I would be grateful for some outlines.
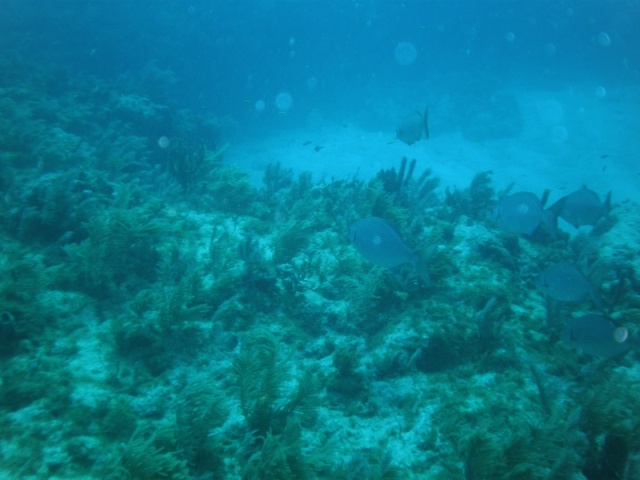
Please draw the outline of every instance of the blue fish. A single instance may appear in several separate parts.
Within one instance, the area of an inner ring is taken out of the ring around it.
[[[583,188],[562,198],[552,205],[549,210],[553,212],[556,217],[560,217],[576,228],[585,225],[595,226],[598,221],[609,214],[611,207],[611,193],[609,192],[603,203],[595,192],[583,186]]]
[[[423,114],[417,112],[413,112],[402,119],[396,130],[396,134],[397,138],[406,144],[411,145],[420,140],[424,131],[425,138],[429,139],[428,116],[428,107],[426,107]]]
[[[565,337],[566,341],[588,355],[597,357],[608,358],[612,358],[622,356],[631,350],[640,348],[640,338],[636,336],[631,336],[629,332],[625,327],[617,325],[610,319],[602,315],[596,314],[589,314],[570,320],[567,325],[565,332]]]
[[[535,281],[536,286],[542,290],[545,294],[554,299],[560,301],[577,303],[582,302],[588,295],[598,308],[602,310],[604,307],[602,300],[598,295],[595,288],[582,274],[576,267],[568,263],[560,262],[549,266],[542,271],[537,277]]]
[[[556,236],[556,231],[553,213],[543,209],[543,202],[534,194],[530,192],[517,192],[500,199],[494,210],[494,222],[501,229],[511,233],[532,235],[542,223],[546,226],[553,238]]]
[[[349,238],[356,249],[365,259],[377,265],[394,270],[407,263],[413,265],[424,283],[428,285],[430,283],[426,267],[420,257],[407,246],[397,231],[384,219],[372,216],[360,219],[349,226]]]

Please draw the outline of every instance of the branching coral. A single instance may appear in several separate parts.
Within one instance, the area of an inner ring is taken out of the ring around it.
[[[168,160],[168,172],[175,178],[185,191],[189,190],[194,186],[195,182],[201,180],[204,172],[205,165],[206,151],[204,145],[194,147],[183,141],[175,140],[170,143],[167,156]]]
[[[65,249],[72,259],[72,274],[76,276],[78,283],[90,293],[97,296],[106,296],[114,293],[115,288],[131,278],[132,274],[141,278],[153,278],[158,260],[157,248],[162,232],[169,232],[172,228],[158,220],[150,219],[141,208],[126,209],[122,208],[101,213],[93,217],[87,225],[88,239],[77,245],[70,245]]]
[[[197,183],[205,181],[212,170],[218,166],[228,146],[228,144],[214,152],[209,152],[206,148],[204,142],[194,145],[183,139],[175,139],[169,142],[167,153],[167,170],[178,182],[186,192],[193,189]],[[229,182],[221,182],[228,184]]]
[[[234,372],[238,382],[241,408],[250,431],[255,431],[258,436],[264,436],[268,431],[277,434],[283,432],[288,418],[299,415],[308,420],[315,410],[318,385],[312,376],[304,375],[299,379],[297,388],[290,397],[284,396],[284,384],[288,378],[286,364],[278,358],[278,349],[275,340],[265,332],[254,332],[247,335],[240,354],[234,363]]]
[[[176,410],[176,442],[182,456],[186,461],[192,471],[197,474],[208,472],[221,472],[223,460],[222,456],[223,452],[220,440],[209,433],[221,426],[226,419],[228,412],[224,405],[222,391],[213,381],[205,379],[195,379],[186,386],[179,397]]]
[[[268,201],[275,194],[282,189],[289,187],[293,181],[293,173],[291,169],[286,169],[282,168],[280,162],[273,163],[269,163],[266,168],[262,179],[266,189],[266,197]]]
[[[130,439],[123,447],[116,466],[107,478],[115,480],[152,480],[160,478],[169,478],[177,480],[189,480],[190,476],[185,461],[179,458],[176,451],[171,449],[172,443],[169,432],[156,430],[151,427],[140,427],[134,433]]]
[[[267,433],[263,439],[259,448],[248,459],[243,467],[242,478],[249,480],[265,480],[269,479],[286,480],[303,480],[317,478],[316,472],[323,465],[323,460],[319,452],[311,453],[303,451],[300,425],[297,420],[289,419],[281,434]]]
[[[488,220],[494,201],[495,192],[491,185],[491,171],[484,171],[475,175],[469,187],[463,190],[453,189],[454,190],[447,189],[446,192],[445,204],[452,209],[454,218],[464,215],[475,220]]]

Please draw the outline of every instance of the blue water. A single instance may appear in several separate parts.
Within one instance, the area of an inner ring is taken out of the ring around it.
[[[290,91],[299,114],[319,106],[348,115],[364,101],[366,87],[375,80],[382,88],[392,90],[397,82],[444,82],[443,77],[456,80],[493,76],[508,82],[560,88],[575,80],[592,80],[599,84],[638,82],[640,56],[640,34],[635,26],[640,15],[640,5],[636,1],[526,2],[460,1],[220,1],[80,1],[44,2],[36,0],[4,0],[1,22],[3,51],[105,78],[117,79],[119,75],[139,71],[149,63],[176,76],[170,97],[180,105],[243,118],[249,116],[244,102],[262,99],[272,103],[279,91]],[[412,42],[418,53],[414,63],[405,68],[394,60],[394,49],[399,42]],[[319,85],[311,93],[306,82],[314,77]]]

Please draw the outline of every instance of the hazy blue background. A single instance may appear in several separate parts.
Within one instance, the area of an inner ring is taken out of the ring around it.
[[[124,73],[136,74],[150,65],[173,72],[175,80],[170,96],[181,105],[250,120],[254,101],[261,99],[271,103],[279,91],[288,90],[294,99],[293,118],[321,105],[346,115],[358,109],[373,81],[377,90],[391,89],[400,82],[445,82],[454,77],[465,80],[490,76],[510,81],[561,88],[564,84],[580,79],[602,84],[639,82],[640,48],[640,2],[636,1],[378,1],[324,0],[320,1],[234,0],[169,1],[121,0],[0,0],[0,44],[3,56],[16,54],[113,79]],[[417,60],[406,68],[394,61],[394,49],[400,41],[412,42],[418,50]],[[601,32],[608,34],[611,45],[603,46],[597,40]],[[306,83],[313,76],[319,85],[311,91]]]

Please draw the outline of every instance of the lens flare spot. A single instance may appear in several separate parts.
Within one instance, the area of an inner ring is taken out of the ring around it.
[[[170,142],[169,138],[165,136],[161,136],[158,140],[158,146],[162,149],[166,149],[169,147],[170,143]]]
[[[395,46],[394,56],[397,63],[402,66],[408,66],[414,63],[417,57],[417,50],[414,44],[410,42],[400,42]]]
[[[276,96],[275,101],[276,107],[282,112],[286,112],[291,108],[293,104],[293,100],[291,95],[287,92],[281,92]]]

